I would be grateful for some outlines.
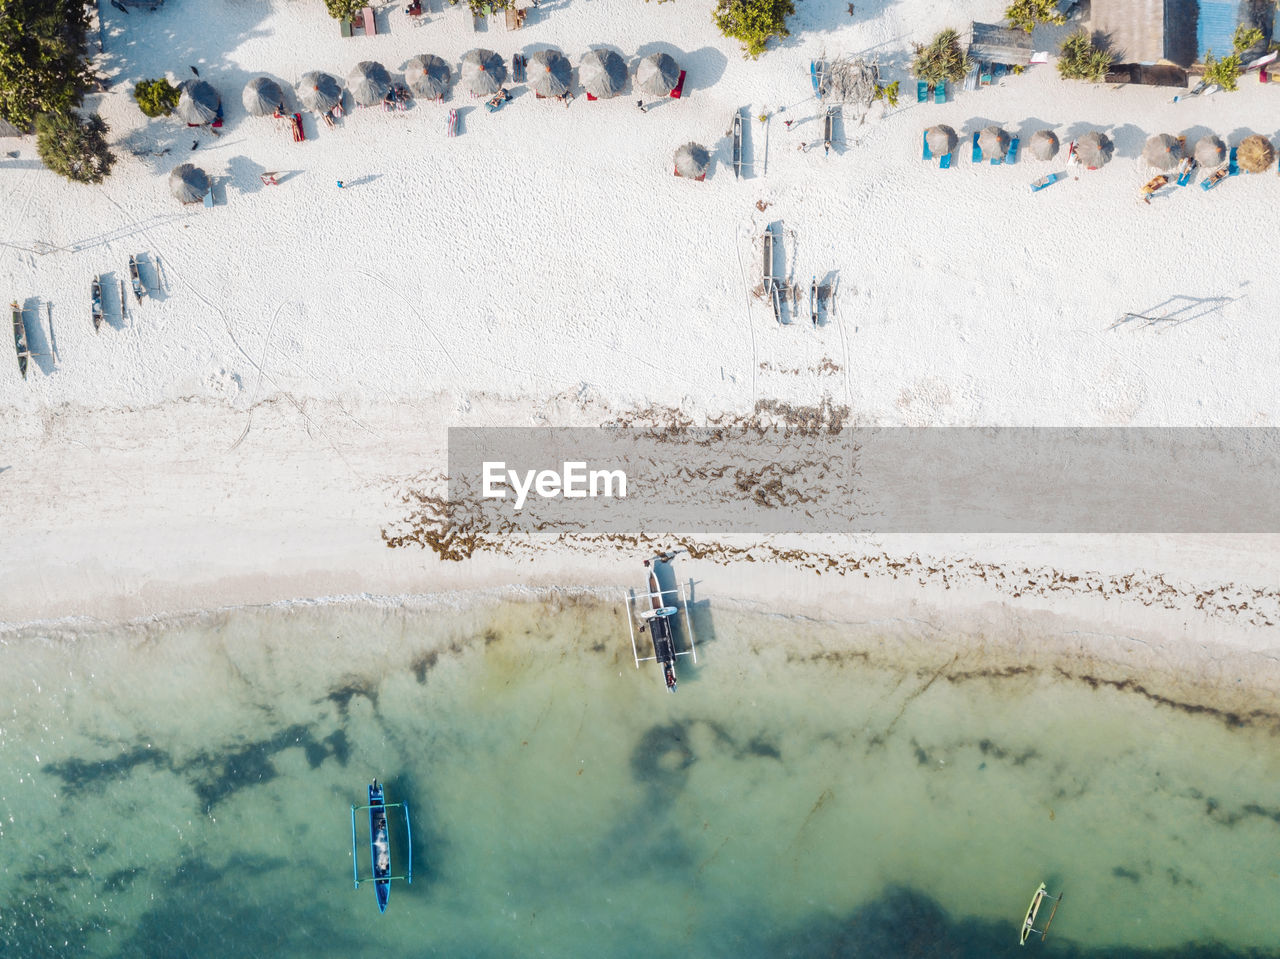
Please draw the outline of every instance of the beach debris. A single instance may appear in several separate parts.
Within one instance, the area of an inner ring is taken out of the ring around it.
[[[705,180],[710,161],[710,155],[705,147],[694,142],[689,142],[677,148],[674,155],[674,174],[679,177],[701,181]]]
[[[860,105],[867,109],[874,100],[880,77],[876,60],[869,62],[859,57],[843,57],[824,61],[822,69],[814,72],[814,81],[817,94],[820,100]]]

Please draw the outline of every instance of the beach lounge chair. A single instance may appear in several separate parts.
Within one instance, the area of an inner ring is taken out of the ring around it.
[[[947,153],[940,158],[939,167],[941,169],[950,169],[953,153]]]
[[[1031,184],[1031,192],[1038,192],[1046,188],[1066,176],[1066,172],[1056,172],[1041,177],[1035,180]]]
[[[367,6],[361,9],[364,30],[367,36],[372,36],[377,34],[376,19],[372,7]]]
[[[992,64],[986,61],[982,61],[979,67],[979,82],[981,86],[986,86],[991,84],[992,80]]]
[[[513,54],[512,59],[512,74],[513,82],[518,83],[522,83],[526,82],[526,78],[527,58],[521,54]]]
[[[1005,164],[1014,164],[1017,160],[1020,141],[1018,137],[1012,137],[1005,160]]]
[[[922,159],[926,161],[933,159],[927,140],[927,130],[922,136]]]
[[[982,152],[979,146],[979,132],[974,132],[972,139],[971,161],[975,164],[981,163],[982,159]]]
[[[450,109],[447,124],[447,135],[454,138],[457,134],[457,128],[458,114],[456,109]]]
[[[1228,163],[1228,176],[1235,176],[1239,174],[1239,168],[1237,162],[1237,148],[1231,148],[1229,152]]]
[[[1228,171],[1226,167],[1222,167],[1206,178],[1201,182],[1201,186],[1204,191],[1209,191],[1215,187],[1228,176]]]
[[[1181,187],[1188,185],[1191,179],[1198,162],[1193,157],[1184,157],[1180,163],[1178,169],[1177,185]]]
[[[505,10],[505,21],[507,30],[517,30],[523,27],[527,14],[527,8],[521,8],[507,7]]]
[[[674,99],[681,99],[686,76],[686,71],[681,69],[677,84],[671,92],[670,97]]]
[[[352,35],[352,24],[350,20],[344,18],[339,20],[341,37],[346,38],[350,38]]]
[[[927,81],[920,80],[917,84],[917,103],[924,103],[928,101],[929,97],[929,89]]]
[[[945,81],[941,81],[933,88],[933,98],[935,104],[941,105],[947,103],[946,86]]]

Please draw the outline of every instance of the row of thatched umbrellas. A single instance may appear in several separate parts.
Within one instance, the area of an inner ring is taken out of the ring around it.
[[[578,65],[579,81],[588,94],[601,100],[622,94],[630,72],[623,58],[613,50],[600,49],[587,52]],[[570,91],[573,70],[568,59],[556,50],[542,50],[530,56],[527,63],[527,83],[542,97],[561,97]],[[463,56],[458,72],[472,94],[482,97],[497,94],[508,77],[504,58],[492,50],[476,49]],[[445,96],[455,76],[448,63],[438,56],[425,54],[411,57],[405,67],[405,83],[415,96],[431,99]],[[201,125],[214,121],[222,104],[217,90],[207,81],[196,79],[180,83],[176,114],[188,124]],[[370,106],[381,103],[392,89],[391,75],[383,65],[374,61],[361,61],[348,74],[345,85],[359,105]],[[659,52],[641,60],[635,71],[635,86],[645,94],[659,98],[670,94],[679,81],[680,68],[671,56]],[[341,102],[343,82],[331,74],[315,71],[304,74],[296,87],[303,108],[325,113]],[[250,116],[271,116],[284,107],[284,94],[279,84],[266,76],[252,78],[243,90],[242,102]]]
[[[1168,134],[1159,134],[1148,138],[1143,151],[1143,159],[1157,169],[1166,172],[1174,170],[1183,158],[1184,140]],[[1237,149],[1237,162],[1247,171],[1260,172],[1268,168],[1275,158],[1275,152],[1267,139],[1259,135],[1253,135],[1243,140]],[[1114,148],[1108,137],[1099,131],[1090,131],[1075,140],[1077,157],[1088,167],[1101,167],[1111,159]],[[1226,161],[1227,149],[1223,139],[1208,133],[1196,142],[1191,155],[1200,166],[1213,168]],[[997,125],[990,125],[979,133],[978,144],[984,158],[1005,158],[1010,144],[1010,135]],[[939,124],[925,130],[925,141],[934,156],[951,153],[958,141],[956,133],[951,127]],[[1057,135],[1048,129],[1032,133],[1027,146],[1028,152],[1037,159],[1050,160],[1058,153],[1060,145]]]

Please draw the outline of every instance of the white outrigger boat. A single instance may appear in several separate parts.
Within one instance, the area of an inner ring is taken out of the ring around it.
[[[1026,914],[1020,933],[1020,944],[1025,945],[1031,934],[1035,933],[1040,935],[1043,942],[1059,905],[1064,895],[1052,896],[1047,893],[1046,885],[1042,882],[1034,893]],[[1055,902],[1043,929],[1036,929],[1034,925],[1038,912],[1046,899]]]

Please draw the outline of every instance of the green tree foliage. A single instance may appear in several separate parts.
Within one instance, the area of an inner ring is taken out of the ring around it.
[[[165,78],[152,80],[141,80],[135,86],[133,96],[144,114],[152,118],[170,115],[180,99],[180,91]]]
[[[502,10],[516,6],[514,0],[467,0],[466,4],[474,16],[487,16]],[[449,0],[451,5],[458,5],[459,0]]]
[[[37,151],[42,161],[50,169],[78,183],[99,183],[108,176],[116,158],[107,145],[107,125],[98,115],[93,114],[83,119],[71,112],[39,114],[36,119]]]
[[[712,19],[725,37],[741,41],[746,56],[755,59],[765,51],[768,41],[773,38],[783,38],[790,35],[785,22],[795,9],[792,0],[719,0]]]
[[[1216,83],[1225,91],[1236,91],[1238,87],[1238,79],[1242,72],[1243,53],[1262,43],[1264,38],[1261,30],[1257,28],[1247,28],[1242,24],[1237,27],[1233,40],[1233,53],[1220,59],[1214,57],[1212,50],[1206,51],[1204,79],[1206,83]]]
[[[30,129],[37,115],[46,112],[66,112],[78,103],[92,81],[92,73],[84,54],[85,35],[88,19],[88,0],[0,0],[0,116],[22,129]]]
[[[354,19],[360,10],[367,5],[366,0],[324,0],[327,11],[335,19]]]
[[[1012,28],[1021,29],[1030,34],[1037,24],[1062,25],[1066,23],[1066,17],[1058,11],[1058,0],[1015,0],[1005,11],[1005,17]]]
[[[1113,60],[1113,54],[1096,47],[1088,34],[1082,31],[1073,34],[1063,42],[1057,65],[1058,70],[1062,77],[1068,79],[1082,79],[1097,83],[1104,80]]]
[[[887,85],[877,84],[873,94],[873,100],[885,100],[890,108],[897,108],[899,100],[899,81],[894,81]]]
[[[973,64],[962,50],[958,33],[953,29],[947,29],[938,33],[928,45],[915,44],[915,57],[912,64],[912,72],[918,79],[927,81],[931,87],[947,81],[957,83],[963,80]]]

